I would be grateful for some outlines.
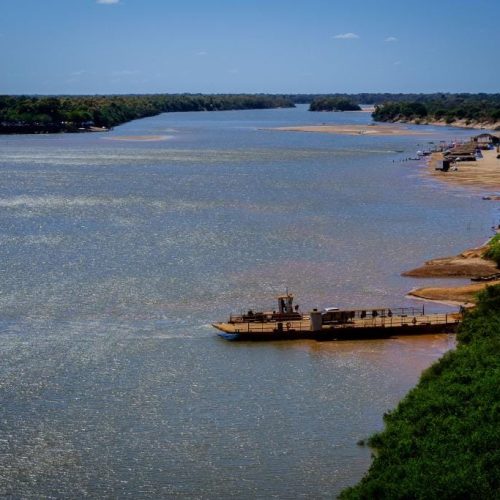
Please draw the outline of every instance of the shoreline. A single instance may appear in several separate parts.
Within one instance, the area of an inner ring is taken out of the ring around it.
[[[456,305],[473,305],[476,301],[477,294],[489,286],[500,284],[498,276],[500,270],[495,261],[485,257],[491,241],[491,237],[486,243],[479,247],[466,250],[455,256],[430,259],[419,267],[403,272],[402,276],[421,278],[492,278],[492,279],[459,286],[436,286],[415,288],[408,292],[409,297],[441,303],[452,303]],[[481,151],[483,157],[474,161],[458,162],[455,169],[445,172],[438,170],[443,159],[443,153],[433,153],[427,160],[427,167],[424,174],[437,180],[458,186],[483,190],[495,190],[497,194],[482,197],[486,200],[500,201],[500,161],[496,149]],[[500,231],[500,225],[496,230],[498,235]]]
[[[474,130],[481,130],[493,132],[500,130],[500,122],[469,122],[465,119],[461,120],[455,120],[454,122],[448,123],[444,120],[435,120],[415,119],[413,120],[398,120],[386,122],[376,122],[379,123],[394,123],[418,125],[422,125],[444,127],[451,127]]]
[[[499,271],[494,261],[485,258],[484,255],[488,249],[488,244],[465,251],[456,256],[436,258],[425,262],[422,266],[403,272],[402,276],[408,277],[425,278],[462,278],[485,277],[492,275]]]
[[[489,248],[488,244],[476,248],[467,250],[456,256],[433,259],[425,262],[422,266],[402,273],[401,275],[406,277],[427,278],[486,278],[495,276],[495,278],[487,281],[472,282],[466,285],[452,286],[426,286],[414,288],[407,293],[408,297],[449,305],[470,307],[475,304],[477,294],[490,286],[500,284],[499,269],[493,260],[487,259],[484,255]]]
[[[471,307],[475,305],[477,294],[490,286],[500,285],[500,280],[493,280],[493,281],[482,283],[473,283],[465,285],[450,287],[427,287],[415,288],[409,291],[407,296],[413,299],[417,299],[425,301],[438,303],[451,306],[458,306]]]
[[[436,272],[436,266],[441,267],[440,273],[448,271],[450,277],[457,277],[456,272],[475,272],[478,266],[494,267],[497,275],[495,280],[459,286],[425,287],[411,290],[407,295],[411,298],[472,309],[464,315],[456,336],[460,350],[453,349],[423,372],[418,383],[390,413],[384,416],[384,430],[369,437],[368,444],[375,453],[369,470],[357,484],[342,491],[340,499],[369,498],[375,493],[402,498],[410,491],[429,496],[449,495],[451,489],[457,497],[467,497],[481,489],[479,496],[489,497],[499,489],[496,474],[489,474],[490,467],[485,458],[489,454],[491,437],[499,427],[496,421],[491,419],[490,402],[494,399],[496,386],[490,382],[498,380],[498,331],[500,303],[500,261],[497,255],[500,228],[498,224],[496,237],[492,238],[483,246],[462,252],[459,256],[431,260],[415,270],[403,274]],[[437,474],[435,484],[422,488],[422,478],[428,477],[430,468],[439,471],[444,468],[449,475]],[[474,186],[484,188],[483,180],[477,170],[473,173]],[[482,478],[473,487],[470,482],[471,471]],[[490,247],[493,251],[488,253],[498,264],[486,258],[486,252]],[[409,466],[408,455],[414,458]],[[500,159],[495,167],[500,171]],[[479,440],[487,446],[477,446]],[[462,184],[471,187],[469,183]]]
[[[349,135],[356,136],[360,135],[379,136],[408,136],[431,135],[431,132],[413,130],[400,125],[386,125],[369,124],[365,125],[309,125],[267,128],[261,128],[260,130],[292,132],[322,133],[342,135]]]
[[[137,142],[159,142],[168,140],[173,138],[175,136],[169,135],[139,135],[135,136],[131,135],[125,136],[119,136],[117,135],[115,136],[104,137],[103,139],[111,141]]]
[[[498,154],[495,149],[482,151],[483,158],[473,161],[458,162],[456,171],[452,170],[445,172],[436,169],[440,167],[443,159],[442,153],[433,153],[429,158],[427,165],[427,172],[434,178],[444,182],[461,186],[471,187],[484,190],[496,190],[500,195],[500,159],[496,159]]]

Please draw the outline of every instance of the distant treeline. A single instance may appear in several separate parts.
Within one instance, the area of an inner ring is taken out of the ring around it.
[[[449,124],[461,119],[471,123],[494,123],[500,121],[500,94],[479,94],[475,95],[467,94],[441,94],[421,96],[415,100],[401,101],[392,100],[381,105],[377,105],[372,116],[376,121],[397,121],[402,120],[411,121],[444,121]]]
[[[475,94],[463,93],[404,94],[376,93],[365,93],[353,94],[338,93],[334,94],[290,94],[282,96],[290,99],[295,103],[306,103],[311,104],[311,111],[328,109],[328,105],[322,107],[320,103],[327,103],[331,100],[340,100],[355,104],[372,104],[377,108],[373,114],[373,118],[378,121],[396,121],[401,120],[412,121],[444,121],[450,124],[458,120],[463,120],[473,123],[494,123],[500,121],[500,94],[479,93]]]
[[[338,93],[334,94],[211,94],[167,94],[88,96],[0,96],[0,133],[54,132],[88,130],[94,127],[112,127],[136,119],[155,115],[165,112],[259,109],[290,107],[300,103],[309,103],[311,110],[341,110],[358,109],[358,104],[376,104],[376,110],[373,116],[375,120],[385,121],[408,120],[444,120],[450,123],[459,119],[484,123],[500,121],[500,94],[408,94],[366,93],[352,94]]]
[[[437,100],[446,100],[450,101],[457,100],[483,100],[498,99],[500,94],[477,93],[473,94],[469,93],[351,93],[327,93],[323,94],[282,94],[282,97],[287,98],[298,104],[309,104],[316,99],[327,98],[340,98],[347,99],[357,104],[367,104],[374,105],[392,102],[423,102]]]
[[[313,101],[321,99],[345,99],[356,104],[378,104],[394,100],[402,100],[406,98],[411,100],[420,94],[400,94],[378,93],[361,93],[357,94],[339,93],[334,93],[328,94],[284,94],[283,97],[290,99],[297,104],[311,104]]]
[[[310,111],[357,111],[361,110],[360,106],[351,100],[347,98],[341,97],[327,97],[325,98],[317,98],[312,101],[309,108]]]
[[[0,96],[0,133],[66,132],[73,132],[81,130],[89,130],[93,127],[102,127],[109,128],[135,119],[157,115],[164,112],[207,111],[276,108],[283,107],[294,107],[292,99],[281,96],[260,94],[222,94],[212,95],[190,94],[159,94],[157,95],[121,95],[99,96]]]
[[[422,374],[419,384],[400,403],[396,409],[385,416],[385,430],[370,439],[369,443],[376,451],[376,456],[368,473],[359,484],[346,490],[339,497],[343,499],[456,499],[460,498],[479,499],[500,498],[500,286],[489,286],[482,294],[475,310],[467,313],[459,331],[457,349],[449,352]]]

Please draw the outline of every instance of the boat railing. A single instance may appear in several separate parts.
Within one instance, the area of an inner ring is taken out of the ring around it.
[[[362,318],[356,317],[344,322],[322,324],[322,331],[328,331],[340,329],[353,329],[362,328],[366,329],[375,328],[421,327],[435,325],[457,325],[461,318],[459,314],[455,313],[432,313],[428,314],[406,314],[386,316],[379,315],[367,318]],[[234,323],[234,333],[276,333],[278,334],[298,332],[311,331],[311,323],[309,318],[300,320],[296,320],[279,322],[239,322]],[[416,309],[415,312],[420,311]]]
[[[310,321],[304,319],[302,320],[298,320],[278,322],[250,322],[236,323],[234,326],[234,333],[269,333],[274,332],[279,334],[288,332],[292,333],[296,331],[310,331]]]
[[[252,315],[234,314],[230,314],[229,323],[245,323],[267,324],[271,323],[274,324],[278,322],[297,321],[309,321],[309,315],[301,314],[296,316],[297,318],[301,316],[301,320],[294,319],[294,317],[285,317],[281,320],[276,313],[255,313]]]
[[[342,328],[386,328],[440,325],[455,325],[460,322],[460,315],[456,313],[432,313],[430,314],[409,314],[385,316],[379,316],[361,319],[356,318],[351,321],[337,324],[325,325],[335,329]]]

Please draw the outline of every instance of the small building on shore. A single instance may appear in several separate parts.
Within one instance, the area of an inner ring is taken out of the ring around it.
[[[499,137],[489,133],[482,133],[472,138],[472,142],[473,142],[480,148],[487,148],[491,146],[495,146],[499,144],[500,143],[500,139]]]
[[[472,141],[467,143],[457,145],[450,149],[444,152],[444,159],[452,161],[476,161],[476,150],[479,146],[474,142]]]

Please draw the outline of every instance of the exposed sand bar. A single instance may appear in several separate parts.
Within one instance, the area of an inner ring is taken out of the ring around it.
[[[454,304],[471,304],[475,303],[477,294],[488,286],[496,285],[500,284],[500,280],[483,283],[477,283],[456,287],[426,287],[413,290],[407,295],[422,299],[435,301]]]
[[[428,261],[422,266],[402,274],[404,276],[424,278],[422,277],[429,277],[437,278],[446,277],[468,278],[475,277],[485,277],[499,272],[495,262],[484,258],[484,254],[488,249],[487,245],[482,247],[468,250],[457,256],[440,258],[435,259]]]
[[[393,122],[394,123],[411,123],[417,125],[426,125],[447,127],[451,127],[471,129],[479,129],[485,132],[490,132],[494,134],[496,129],[497,131],[500,126],[500,122],[472,122],[466,119],[456,120],[452,123],[448,123],[444,120],[434,120],[417,119],[413,120],[404,120]]]
[[[384,136],[429,135],[429,132],[417,131],[398,124],[391,124],[389,125],[309,125],[284,127],[268,128],[262,129],[265,130],[292,131],[295,132],[306,132],[323,133],[343,135],[375,135]]]
[[[457,162],[458,171],[451,170],[447,172],[443,172],[435,169],[437,167],[441,167],[443,158],[441,153],[434,153],[429,162],[429,171],[432,176],[446,182],[454,184],[484,189],[500,190],[500,159],[496,158],[498,154],[495,149],[493,150],[482,151],[483,158],[476,161],[466,162]]]
[[[403,273],[403,276],[408,276],[424,278],[429,277],[442,277],[460,278],[471,277],[496,277],[491,281],[481,282],[455,287],[448,286],[436,287],[424,287],[412,290],[408,295],[417,298],[451,304],[467,304],[471,305],[475,303],[477,294],[488,286],[500,284],[500,280],[496,279],[500,271],[495,262],[484,257],[485,253],[489,247],[486,245],[466,251],[457,256],[435,259],[427,262],[419,268]]]
[[[106,140],[121,141],[131,141],[150,142],[154,142],[167,140],[172,138],[174,136],[166,135],[144,135],[140,136],[112,136],[102,137]]]

